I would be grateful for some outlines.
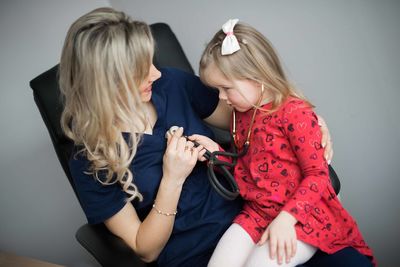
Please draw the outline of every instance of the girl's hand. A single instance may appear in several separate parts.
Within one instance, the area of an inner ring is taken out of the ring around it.
[[[195,134],[190,136],[189,135],[189,140],[197,142],[197,143],[201,145],[197,148],[201,149],[199,150],[198,159],[200,161],[204,161],[207,159],[204,157],[203,156],[206,151],[206,149],[210,152],[219,151],[219,147],[218,144],[211,139],[207,137],[202,135]]]
[[[317,115],[318,119],[318,123],[320,127],[322,133],[321,146],[325,148],[324,155],[325,159],[327,160],[328,164],[330,164],[333,157],[333,146],[329,130],[325,121],[321,116]]]
[[[286,264],[290,262],[291,258],[295,256],[297,247],[297,238],[294,225],[297,223],[297,220],[290,214],[282,210],[277,217],[272,221],[265,231],[257,245],[263,245],[269,239],[269,253],[272,260],[277,256],[278,264],[282,264],[285,253]]]
[[[181,126],[176,132],[168,137],[167,146],[163,159],[163,177],[169,179],[175,180],[180,187],[184,182],[193,169],[197,161],[198,156],[200,148],[195,148],[193,142],[185,140],[187,139],[182,136],[183,132],[183,128]]]

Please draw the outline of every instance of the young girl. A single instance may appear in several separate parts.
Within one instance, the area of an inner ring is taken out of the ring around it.
[[[324,158],[321,143],[321,134],[316,116],[312,109],[312,105],[299,94],[287,80],[276,53],[267,39],[252,27],[241,24],[237,24],[238,20],[228,20],[207,46],[200,61],[200,76],[205,83],[219,90],[219,98],[234,108],[231,129],[235,144],[239,152],[246,150],[245,155],[239,158],[234,170],[234,175],[245,203],[243,209],[220,240],[209,263],[209,266],[293,266],[307,262],[318,250],[317,254],[306,266],[361,266],[372,266],[373,253],[364,240],[354,220],[342,206],[333,189],[329,179],[328,164]],[[222,149],[209,138],[199,135],[194,135],[190,137],[212,152]],[[199,159],[204,160],[200,152]]]

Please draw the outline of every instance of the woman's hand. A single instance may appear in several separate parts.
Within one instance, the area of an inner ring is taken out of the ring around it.
[[[163,162],[163,177],[168,179],[172,179],[176,181],[178,185],[182,186],[184,182],[193,169],[197,161],[198,156],[200,148],[195,148],[193,142],[185,140],[187,139],[182,136],[183,132],[183,128],[181,127],[168,137],[168,138],[166,151],[164,155]]]
[[[329,130],[325,121],[321,116],[317,115],[318,119],[318,123],[320,127],[322,134],[321,144],[324,149],[325,149],[324,154],[325,159],[327,160],[328,164],[330,164],[333,157],[333,146]]]
[[[277,217],[272,221],[265,231],[257,245],[263,245],[269,239],[269,253],[272,260],[277,257],[278,264],[282,264],[285,253],[286,264],[290,262],[291,258],[295,256],[297,247],[297,238],[294,225],[297,223],[297,219],[290,214],[282,210]]]
[[[210,153],[220,150],[218,144],[211,139],[207,137],[202,135],[195,134],[190,136],[189,135],[189,140],[196,142],[200,145],[198,148],[199,149],[198,160],[200,161],[204,161],[207,159],[203,156],[205,153],[207,149]]]

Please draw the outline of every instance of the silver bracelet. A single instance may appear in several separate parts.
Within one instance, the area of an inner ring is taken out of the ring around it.
[[[155,202],[152,206],[153,209],[159,214],[166,216],[175,216],[177,213],[177,211],[176,211],[172,213],[164,212],[160,210],[156,207]]]

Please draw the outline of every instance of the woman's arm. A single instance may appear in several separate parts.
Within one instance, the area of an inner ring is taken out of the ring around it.
[[[232,111],[232,108],[226,104],[226,102],[222,100],[219,100],[217,107],[211,115],[204,119],[207,123],[211,125],[225,130],[229,130]]]
[[[229,130],[232,110],[232,108],[226,104],[224,100],[220,100],[216,108],[212,114],[208,117],[204,119],[204,120],[211,125],[222,129]],[[324,156],[329,165],[333,157],[333,145],[331,139],[330,133],[327,125],[325,121],[321,116],[317,115],[318,119],[318,124],[320,128],[322,135],[321,140],[321,144],[324,149]]]
[[[120,211],[104,222],[110,231],[124,240],[144,261],[149,262],[153,261],[157,258],[167,242],[172,232],[177,207],[183,184],[195,165],[197,160],[199,149],[193,147],[193,143],[182,137],[183,128],[179,128],[169,139],[166,151],[163,160],[163,176],[154,202],[155,206],[146,217],[142,223],[131,203],[127,203]]]
[[[138,255],[143,261],[148,262],[156,260],[161,251],[170,237],[175,219],[173,215],[169,216],[160,214],[153,208],[143,222],[140,221],[134,208],[129,201],[119,212],[104,222],[105,224],[110,231],[124,240]],[[167,181],[163,177],[155,202],[156,208],[160,211],[172,214],[176,211],[178,200],[181,192],[182,186]]]
[[[329,130],[325,121],[321,116],[317,115],[318,121],[318,125],[320,126],[321,134],[322,132],[321,144],[324,149],[324,157],[327,161],[329,165],[330,164],[333,157],[333,146]]]

